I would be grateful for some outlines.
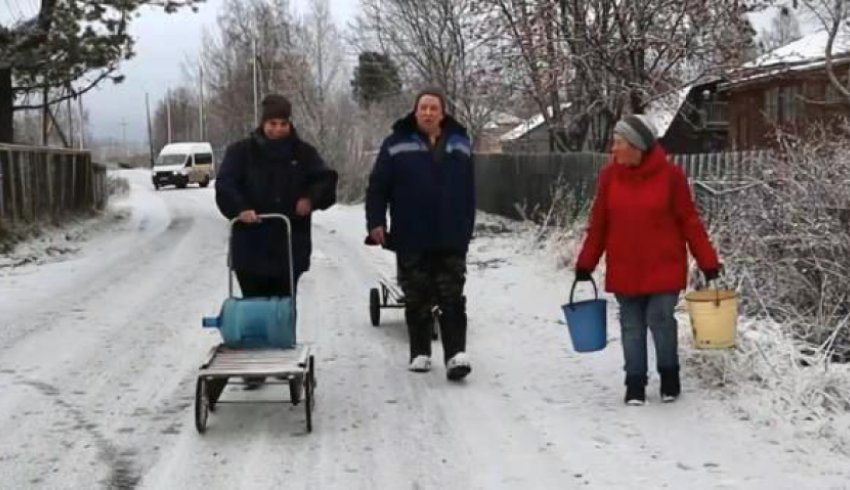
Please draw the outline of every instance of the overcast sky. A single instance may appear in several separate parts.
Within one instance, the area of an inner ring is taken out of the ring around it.
[[[149,93],[152,112],[156,101],[163,97],[168,88],[180,85],[184,80],[181,63],[189,58],[195,59],[200,49],[202,31],[205,27],[210,29],[215,26],[216,18],[224,0],[208,0],[200,5],[198,13],[185,10],[169,15],[153,9],[144,10],[141,16],[132,22],[131,31],[136,42],[135,47],[136,57],[122,64],[121,72],[127,77],[124,82],[117,85],[107,82],[87,94],[84,98],[85,107],[89,111],[92,134],[97,138],[122,138],[123,123],[126,123],[127,141],[146,142],[145,92]],[[356,15],[359,0],[330,0],[332,11],[338,26],[343,27]],[[303,13],[306,0],[291,0],[296,10]],[[4,0],[0,0],[0,9],[4,6]],[[21,2],[32,0],[10,0]]]

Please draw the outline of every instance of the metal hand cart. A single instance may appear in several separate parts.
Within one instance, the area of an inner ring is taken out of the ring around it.
[[[212,348],[206,360],[199,368],[196,386],[195,401],[195,427],[201,435],[205,432],[210,412],[214,413],[219,405],[231,403],[290,403],[296,406],[303,401],[305,410],[307,431],[311,432],[313,427],[312,414],[315,403],[314,393],[316,386],[315,361],[310,345],[297,344],[292,348],[229,348],[223,343]],[[233,378],[267,378],[277,379],[269,385],[288,385],[288,398],[277,401],[260,400],[231,401],[219,399],[228,384],[241,384],[230,380]],[[287,243],[289,263],[290,292],[292,296],[292,325],[295,329],[295,295],[291,230],[290,220],[283,214],[260,214],[259,219],[281,219],[287,228]],[[229,298],[234,298],[233,289],[233,270],[229,249],[228,254],[228,290]],[[233,219],[230,223],[230,233],[232,238],[233,227],[239,219]],[[205,318],[204,326],[211,326]]]
[[[403,309],[405,306],[404,294],[396,283],[384,274],[380,274],[378,278],[378,288],[370,288],[369,297],[369,311],[371,323],[374,327],[380,326],[381,318],[381,309]],[[431,309],[432,317],[432,339],[436,341],[439,337],[439,321],[440,311],[438,306],[434,304]]]

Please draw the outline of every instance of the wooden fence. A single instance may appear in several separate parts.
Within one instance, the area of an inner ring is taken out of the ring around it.
[[[576,200],[577,208],[585,207],[592,200],[599,171],[609,159],[608,154],[590,153],[529,153],[525,154],[476,154],[476,188],[478,199],[478,208],[484,211],[512,218],[521,218],[516,206],[524,206],[529,209],[536,207],[547,209],[551,205],[553,188],[556,184],[566,186]],[[682,167],[688,176],[702,210],[707,214],[718,207],[726,197],[712,189],[721,189],[728,184],[736,185],[750,175],[755,165],[766,156],[766,152],[736,152],[703,154],[671,155],[671,159]],[[717,185],[698,185],[707,182]]]
[[[107,200],[106,170],[104,166],[93,163],[89,152],[81,151],[0,144],[0,233],[11,225],[27,223],[57,221],[70,214],[90,211],[104,208]]]
[[[516,207],[548,209],[552,201],[552,191],[555,184],[566,186],[576,200],[577,209],[588,205],[593,198],[598,173],[608,160],[608,155],[599,153],[546,153],[500,154],[475,154],[475,173],[478,208],[484,211],[512,218],[522,218]],[[671,159],[682,167],[690,180],[700,207],[706,214],[712,213],[728,196],[716,191],[739,183],[752,173],[754,168],[767,154],[762,151],[749,152],[693,154],[689,155],[671,155]]]
[[[529,153],[527,154],[476,154],[475,159],[475,172],[478,209],[510,218],[521,218],[516,206],[525,206],[530,209],[537,207],[548,208],[552,200],[552,193],[554,185],[559,182],[565,183],[579,201],[587,201],[593,197],[596,177],[607,160],[607,155],[591,153]]]

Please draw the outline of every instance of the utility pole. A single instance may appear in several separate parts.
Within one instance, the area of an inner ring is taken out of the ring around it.
[[[172,141],[172,133],[171,110],[171,102],[170,89],[168,89],[167,94],[166,108],[167,124],[167,142],[170,144]]]
[[[0,63],[0,143],[12,143],[14,138],[13,110],[14,98],[12,88],[12,81],[11,66]]]
[[[153,158],[153,147],[152,130],[150,112],[149,96],[147,92],[145,95],[147,125],[149,153],[150,164],[152,168],[154,161]]]
[[[258,93],[258,85],[257,87],[258,80],[257,69],[258,59],[256,43],[256,38],[252,38],[252,48],[253,70],[253,92],[254,114],[254,119],[252,124],[258,124],[259,120]]]
[[[68,133],[68,142],[67,140],[68,147],[72,148],[74,145],[74,129],[72,107],[72,103],[70,95],[73,94],[73,86],[68,84],[69,97],[66,102],[67,111]]]
[[[125,155],[125,156],[129,157],[129,149],[127,146],[126,131],[127,123],[125,118],[122,118],[120,124],[122,128],[122,145],[124,149]]]
[[[49,94],[49,90],[46,86],[42,92],[43,97],[42,118],[42,135],[41,142],[42,146],[48,146],[49,138],[49,113],[50,109],[48,103]]]
[[[204,79],[203,66],[199,63],[199,141],[205,141],[205,129],[204,106]]]
[[[78,111],[80,124],[79,139],[79,148],[84,150],[85,144],[85,127],[84,120],[83,99],[83,95],[79,94],[77,97],[78,103]]]

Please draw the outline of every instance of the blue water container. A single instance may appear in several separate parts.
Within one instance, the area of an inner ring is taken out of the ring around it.
[[[290,297],[274,298],[229,298],[223,303],[219,317],[203,317],[203,327],[218,328],[227,347],[236,348],[294,348],[296,343],[296,338],[294,302]]]

